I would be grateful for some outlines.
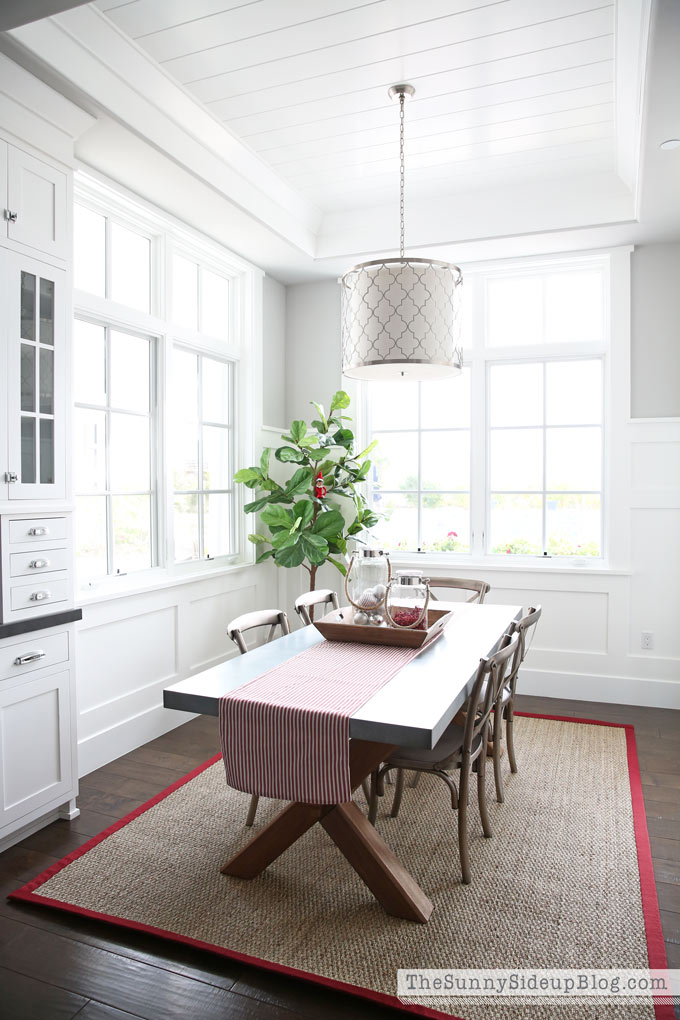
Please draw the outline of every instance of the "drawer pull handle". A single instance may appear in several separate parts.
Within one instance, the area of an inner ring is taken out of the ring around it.
[[[29,567],[33,569],[41,569],[46,567],[50,565],[50,561],[46,559],[37,559],[29,562]]]
[[[52,592],[44,590],[42,591],[38,591],[31,594],[30,600],[38,602],[39,601],[43,601],[52,597]]]
[[[45,527],[34,527],[30,528],[28,534],[32,536],[43,536],[49,534],[49,528]]]
[[[44,651],[40,650],[40,651],[31,652],[17,657],[14,661],[14,665],[19,666],[40,660],[47,655]]]

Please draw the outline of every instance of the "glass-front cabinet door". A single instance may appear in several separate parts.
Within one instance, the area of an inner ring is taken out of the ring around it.
[[[7,334],[8,370],[7,374],[8,444],[7,495],[9,499],[63,498],[66,492],[65,477],[65,328],[66,272],[37,261],[13,255],[9,259],[6,296],[8,309]]]

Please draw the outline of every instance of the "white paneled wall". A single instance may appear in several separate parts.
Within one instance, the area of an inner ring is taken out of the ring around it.
[[[168,587],[86,604],[78,633],[78,744],[79,772],[81,776],[188,720],[192,716],[162,708],[163,687],[209,667],[236,653],[226,633],[227,622],[236,615],[279,602],[276,569],[268,565],[245,568]]]

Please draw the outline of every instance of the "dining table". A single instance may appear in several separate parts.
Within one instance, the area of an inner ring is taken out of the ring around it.
[[[349,759],[351,787],[354,792],[397,747],[433,749],[471,692],[480,660],[496,652],[512,622],[521,618],[522,606],[436,601],[436,608],[450,611],[451,617],[443,632],[351,714],[349,722]],[[434,906],[407,869],[407,863],[399,860],[354,800],[345,803],[329,804],[289,803],[228,860],[221,869],[223,874],[247,880],[256,878],[314,825],[320,824],[388,914],[426,924]],[[163,701],[165,708],[218,717],[221,698],[325,639],[312,624],[164,688]],[[327,677],[319,677],[319,683],[333,682]]]

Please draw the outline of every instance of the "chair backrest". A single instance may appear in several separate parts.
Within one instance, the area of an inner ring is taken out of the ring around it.
[[[304,593],[295,600],[295,610],[298,615],[306,626],[311,625],[312,621],[312,614],[309,610],[313,607],[319,605],[332,605],[333,609],[339,609],[339,602],[337,594],[333,591],[329,589],[323,589],[316,591],[311,591]]]
[[[430,582],[430,588],[445,588],[464,590],[474,593],[464,601],[469,603],[483,603],[485,598],[491,587],[487,581],[463,578],[449,577],[431,577]],[[436,595],[432,592],[431,599],[438,600]]]
[[[274,638],[277,625],[281,628],[282,634],[290,634],[290,628],[287,615],[283,610],[273,609],[253,612],[242,615],[234,619],[228,624],[227,631],[229,637],[237,646],[241,654],[246,654],[248,650],[244,637],[244,633],[255,628],[269,626],[270,630],[266,639],[266,644]]]
[[[518,635],[506,633],[503,638],[499,650],[492,655],[480,661],[473,688],[466,706],[466,717],[463,744],[463,754],[471,754],[478,736],[484,732],[499,693],[512,666],[519,642]],[[482,753],[487,752],[484,747]]]
[[[526,615],[518,621],[513,621],[508,630],[509,635],[518,634],[517,647],[511,670],[506,679],[505,684],[514,696],[520,667],[526,656],[528,649],[527,639],[542,614],[542,606],[528,608]]]

